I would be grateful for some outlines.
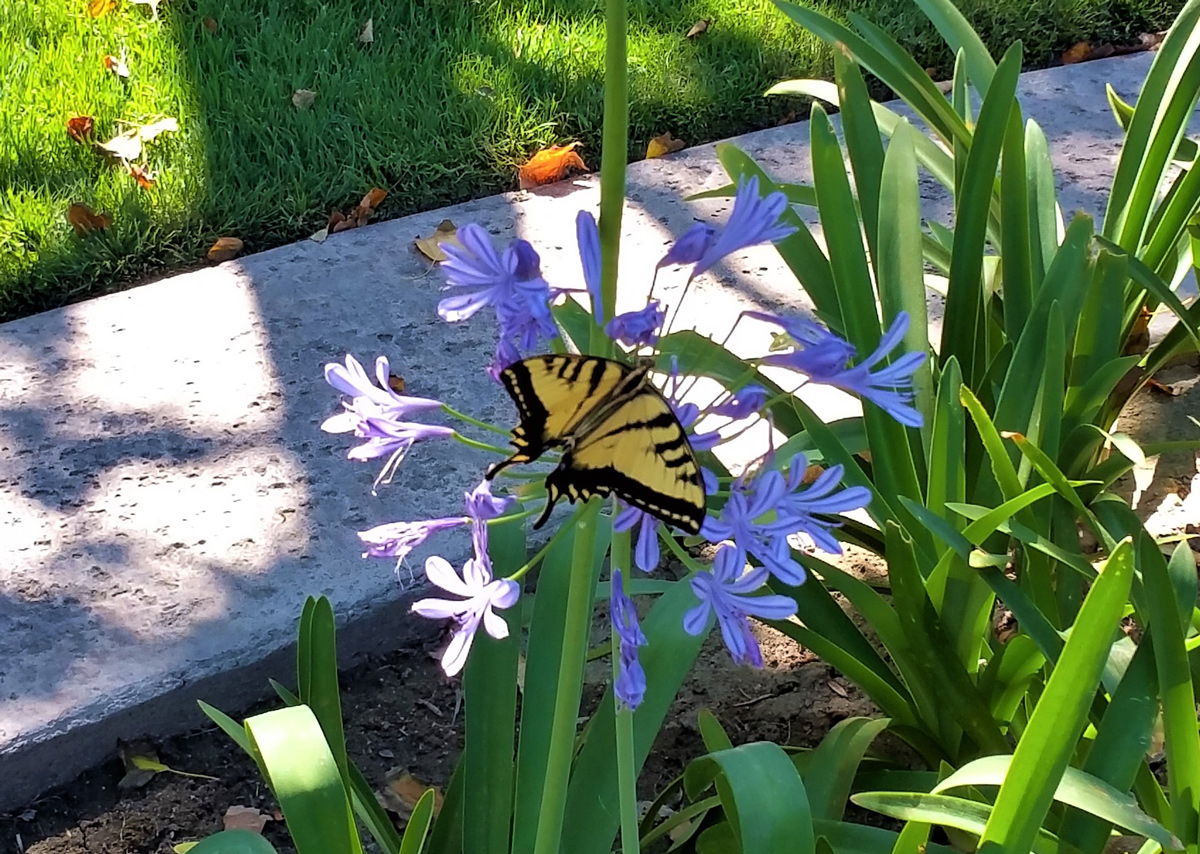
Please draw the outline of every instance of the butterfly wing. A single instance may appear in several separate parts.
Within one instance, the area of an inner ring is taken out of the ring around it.
[[[549,501],[543,520],[555,501],[564,494],[571,502],[614,493],[628,503],[688,533],[698,533],[705,516],[705,494],[699,466],[684,430],[667,402],[647,381],[633,394],[613,407],[565,451],[559,465],[546,480]]]
[[[607,359],[569,354],[548,354],[515,362],[500,373],[500,380],[518,408],[519,422],[513,433],[512,443],[517,450],[510,458],[492,467],[488,473],[489,479],[504,466],[536,460],[546,449],[562,444],[573,435],[582,420],[607,401],[633,371],[628,366]]]

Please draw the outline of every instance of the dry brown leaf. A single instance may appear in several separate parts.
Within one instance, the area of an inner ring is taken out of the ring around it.
[[[69,119],[66,124],[67,132],[70,138],[77,142],[82,143],[86,141],[84,137],[90,137],[94,129],[94,119],[90,116],[76,116]]]
[[[406,769],[395,767],[387,771],[385,787],[377,791],[377,797],[382,805],[405,821],[410,817],[413,809],[426,790],[432,788],[434,792],[433,812],[436,817],[442,807],[443,795],[440,789],[427,785],[411,775]]]
[[[213,17],[208,17],[203,20],[203,25],[210,34],[215,34],[219,27],[218,23]]]
[[[681,140],[673,138],[671,133],[668,131],[651,139],[648,145],[646,155],[646,159],[657,158],[678,151],[686,147],[686,143]]]
[[[384,201],[388,194],[387,191],[377,187],[373,187],[362,199],[358,207],[359,210],[365,210],[372,212]]]
[[[308,238],[311,240],[318,243],[324,243],[329,235],[329,229],[327,225],[313,234]]]
[[[457,237],[457,227],[450,219],[445,219],[437,227],[431,236],[414,240],[414,248],[427,258],[435,263],[445,261],[448,257],[441,247],[442,244],[449,243],[460,247],[462,246]]]
[[[117,5],[117,0],[91,0],[88,4],[88,12],[89,16],[95,18],[103,16],[114,10]]]
[[[372,43],[374,39],[373,30],[373,18],[368,18],[361,30],[358,37],[358,41],[363,44],[368,44]]]
[[[85,205],[76,203],[70,206],[67,213],[67,220],[72,226],[78,236],[83,237],[95,230],[107,229],[112,223],[112,215],[105,213],[97,214]]]
[[[388,381],[388,387],[397,394],[404,394],[406,387],[406,382],[403,377],[393,372],[389,372]],[[386,753],[390,754],[390,751],[380,751],[381,757]],[[386,758],[392,758],[389,756]]]
[[[698,19],[692,26],[686,34],[686,38],[693,39],[707,31],[711,22],[709,19]]]
[[[228,807],[223,817],[223,830],[247,830],[251,832],[260,834],[268,821],[272,820],[272,816],[252,807],[236,805]]]
[[[239,255],[244,247],[243,241],[235,237],[221,237],[210,247],[206,253],[208,260],[218,263],[233,259]]]
[[[117,76],[123,78],[128,78],[131,74],[123,56],[120,58],[110,55],[105,55],[102,60],[106,69]]]
[[[316,95],[314,91],[306,89],[298,89],[293,92],[291,100],[295,108],[303,110],[311,107],[315,101]]]
[[[125,161],[133,161],[140,157],[142,150],[142,139],[136,129],[118,135],[104,143],[95,143],[95,148],[103,154]]]
[[[144,141],[151,141],[164,132],[178,132],[178,120],[173,117],[167,117],[152,123],[140,126],[136,130],[137,135]]]
[[[574,149],[582,143],[576,141],[564,146],[552,146],[535,153],[528,162],[519,168],[520,187],[524,189],[561,180],[574,168],[584,171],[588,168]]]
[[[147,6],[151,9],[152,19],[157,19],[158,15],[158,7],[161,0],[129,0],[134,4]]]
[[[1139,36],[1139,47],[1145,50],[1157,50],[1165,38],[1165,32],[1160,32],[1156,33],[1144,33]]]
[[[1074,64],[1087,60],[1090,56],[1092,52],[1090,44],[1085,41],[1080,41],[1062,53],[1062,59],[1063,65]]]
[[[848,698],[848,690],[837,681],[831,679],[827,683],[832,692],[843,698]]]
[[[129,171],[139,186],[144,189],[148,189],[154,185],[157,179],[156,176],[140,164],[129,164]]]

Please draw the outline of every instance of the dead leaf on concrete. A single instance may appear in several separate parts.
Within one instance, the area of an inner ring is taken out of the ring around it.
[[[435,263],[445,261],[448,257],[440,246],[447,243],[460,247],[462,246],[457,237],[457,227],[450,219],[445,219],[437,227],[431,236],[414,240],[414,247],[421,254]]]
[[[218,263],[236,258],[241,252],[244,247],[243,241],[235,237],[221,237],[209,248],[206,254],[208,260]]]
[[[1084,61],[1089,58],[1092,52],[1091,45],[1085,41],[1079,41],[1061,54],[1063,65],[1074,64]]]
[[[372,43],[374,39],[373,30],[373,18],[368,18],[361,30],[358,37],[359,43],[366,44]]]
[[[252,807],[236,805],[228,807],[223,817],[223,830],[247,830],[251,832],[260,834],[268,821],[272,820],[272,816]]]
[[[108,228],[112,223],[113,219],[111,215],[107,213],[98,214],[92,211],[88,206],[76,203],[70,206],[67,212],[67,219],[79,237],[84,237],[94,231]]]
[[[534,186],[555,182],[564,179],[573,168],[584,172],[587,167],[581,158],[574,150],[582,142],[576,141],[563,146],[552,146],[538,151],[523,165],[519,168],[519,185],[521,189],[528,189]]]
[[[709,19],[698,19],[688,31],[685,38],[694,39],[708,30],[711,22]]]
[[[295,108],[302,110],[310,108],[315,101],[317,93],[311,90],[305,89],[298,89],[293,92],[291,100]]]
[[[399,816],[405,823],[409,819],[416,804],[428,789],[434,789],[434,801],[433,812],[436,817],[442,807],[443,797],[441,790],[420,781],[402,767],[392,767],[385,775],[386,785],[376,792],[377,797],[383,807]]]
[[[651,139],[648,145],[646,155],[647,159],[657,158],[680,150],[686,147],[686,143],[681,140],[673,138],[671,133],[668,131]]]

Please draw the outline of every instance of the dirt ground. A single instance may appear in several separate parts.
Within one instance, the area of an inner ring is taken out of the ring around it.
[[[125,772],[115,753],[112,760],[19,810],[0,816],[0,854],[170,854],[177,843],[201,838],[222,829],[222,817],[230,806],[253,807],[270,814],[278,807],[252,762],[222,733],[212,728],[156,744],[159,760],[174,769],[217,776],[215,781],[159,773],[141,789],[118,791],[117,784]],[[765,666],[762,671],[733,665],[714,631],[688,680],[682,688],[639,780],[639,797],[650,798],[704,750],[697,728],[697,711],[712,709],[736,743],[763,740],[802,746],[813,746],[836,722],[850,716],[875,714],[875,709],[853,685],[783,635],[758,626]],[[433,645],[421,650],[402,650],[369,659],[342,674],[343,702],[348,749],[374,786],[383,787],[390,769],[405,768],[419,780],[444,787],[463,744],[457,685],[440,674]],[[591,709],[600,697],[608,669],[607,659],[590,664],[583,706]],[[282,852],[292,852],[283,822],[269,820],[263,833]],[[268,703],[247,713],[274,707]]]

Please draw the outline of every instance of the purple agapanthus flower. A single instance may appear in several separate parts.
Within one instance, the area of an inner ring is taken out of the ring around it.
[[[390,459],[377,479],[377,484],[391,475],[409,448],[418,440],[453,436],[454,430],[450,427],[413,422],[405,420],[411,414],[441,407],[441,403],[432,399],[404,396],[392,391],[388,385],[389,369],[388,360],[382,356],[377,359],[375,371],[380,385],[373,384],[362,366],[353,356],[347,355],[345,366],[330,362],[324,369],[327,383],[352,399],[342,401],[343,411],[327,418],[321,425],[322,430],[333,433],[353,432],[356,437],[366,441],[347,452],[350,459],[364,461],[390,455]]]
[[[475,489],[465,495],[465,507],[466,517],[472,527],[472,539],[475,557],[480,561],[488,559],[488,521],[500,517],[516,500],[515,496],[496,497],[491,492],[491,482],[484,478]]]
[[[617,635],[619,643],[619,655],[618,674],[614,687],[615,695],[631,710],[635,710],[643,700],[647,685],[645,673],[638,658],[638,649],[649,642],[639,626],[635,606],[624,590],[622,571],[615,567],[612,572],[612,591],[610,605],[613,632]]]
[[[421,545],[430,537],[443,531],[466,525],[469,521],[464,517],[448,517],[418,521],[402,521],[386,523],[358,533],[358,538],[368,547],[362,557],[383,558],[395,558],[402,560],[414,549]]]
[[[590,296],[594,323],[604,324],[604,313],[601,289],[601,256],[598,226],[593,216],[588,211],[579,211],[576,220],[577,241],[585,286]]]
[[[758,176],[753,176],[748,179],[740,179],[731,215],[724,228],[719,232],[704,224],[696,224],[673,246],[659,263],[659,267],[669,264],[694,264],[689,278],[694,278],[706,271],[727,255],[758,244],[773,242],[786,238],[797,230],[794,226],[780,223],[779,219],[788,206],[786,196],[778,190],[760,198]]]
[[[462,579],[445,559],[432,555],[426,562],[426,575],[431,583],[460,599],[426,598],[413,603],[411,610],[422,616],[435,619],[453,619],[456,623],[456,630],[441,660],[442,667],[447,676],[453,676],[460,672],[465,664],[476,632],[481,624],[492,638],[501,639],[508,637],[508,625],[493,609],[506,609],[518,600],[520,589],[516,582],[506,579],[493,580],[489,563],[472,558],[464,565]]]
[[[726,399],[710,408],[712,413],[738,420],[746,418],[762,409],[767,399],[767,390],[757,385],[748,385],[735,392],[730,393]]]
[[[657,341],[666,315],[657,300],[651,300],[643,309],[618,315],[606,324],[605,332],[611,338],[633,348],[653,346]]]
[[[746,315],[781,325],[797,345],[792,352],[768,355],[761,360],[763,364],[786,367],[806,374],[811,381],[840,388],[873,402],[901,424],[910,427],[922,427],[924,417],[911,405],[914,395],[912,385],[913,374],[928,360],[924,350],[900,355],[895,361],[875,372],[870,370],[882,361],[902,342],[909,324],[907,312],[899,312],[871,355],[851,366],[856,351],[853,346],[822,326],[809,320],[794,318],[787,319],[761,312],[747,312]]]
[[[713,542],[728,540],[733,542],[743,561],[751,555],[781,582],[797,587],[806,580],[806,571],[792,557],[788,537],[806,533],[819,547],[840,554],[840,545],[830,532],[835,523],[816,518],[813,514],[836,514],[864,507],[870,501],[870,491],[862,487],[851,487],[835,492],[843,472],[840,466],[832,467],[808,489],[801,489],[807,464],[804,455],[798,454],[792,461],[787,478],[774,468],[763,471],[749,481],[736,482],[719,516],[708,515],[703,523],[701,535]]]
[[[633,506],[624,506],[613,519],[613,531],[622,532],[638,529],[633,555],[635,567],[644,572],[652,572],[661,562],[661,554],[659,542],[659,529],[662,524],[658,518]]]
[[[749,624],[749,617],[778,620],[792,616],[798,609],[794,600],[782,595],[751,595],[765,584],[769,573],[763,566],[747,569],[743,553],[733,545],[727,543],[720,546],[714,562],[712,573],[698,573],[691,581],[692,590],[701,602],[684,614],[683,622],[684,630],[693,635],[700,635],[707,627],[710,612],[715,614],[724,641],[735,663],[761,668],[763,664],[760,648]]]

